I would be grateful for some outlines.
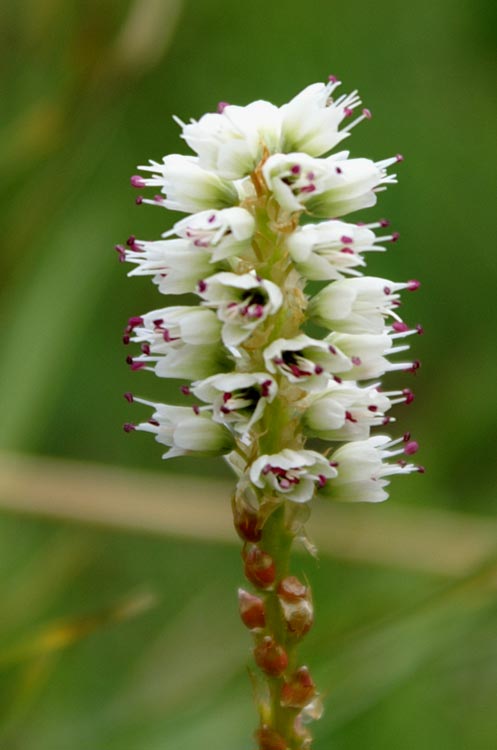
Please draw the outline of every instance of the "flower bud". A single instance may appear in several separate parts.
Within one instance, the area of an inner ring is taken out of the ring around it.
[[[259,750],[287,750],[288,746],[286,742],[276,731],[265,725],[263,725],[256,733],[256,738],[259,744]]]
[[[239,607],[241,619],[248,629],[252,630],[265,627],[265,618],[264,603],[262,599],[240,588],[238,592]]]
[[[304,708],[312,701],[316,694],[315,685],[306,666],[303,666],[296,671],[282,687],[281,692],[281,705],[285,707],[294,708]]]
[[[263,672],[274,677],[280,677],[288,666],[288,657],[286,651],[271,636],[267,636],[254,648],[254,657],[257,664]]]
[[[254,545],[246,553],[244,559],[245,564],[244,571],[247,578],[254,586],[265,589],[271,587],[274,582],[276,576],[276,572],[273,560],[271,556]]]

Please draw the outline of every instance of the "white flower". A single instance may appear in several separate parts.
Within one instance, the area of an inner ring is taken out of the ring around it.
[[[306,450],[294,451],[287,448],[274,455],[264,455],[255,460],[250,468],[250,479],[253,484],[261,489],[265,488],[282,495],[287,499],[299,503],[304,503],[311,500],[317,487],[324,487],[330,478],[336,477],[336,469],[330,465],[327,459],[318,452]]]
[[[331,376],[335,373],[349,370],[353,367],[351,360],[337,348],[322,340],[317,340],[302,334],[292,339],[278,339],[271,343],[263,352],[266,369],[272,373],[280,372],[292,383],[298,384],[302,389],[311,390],[321,389],[326,386]]]
[[[163,456],[164,459],[184,455],[214,456],[227,454],[234,448],[234,440],[228,429],[212,421],[209,416],[202,414],[195,414],[191,408],[152,403],[138,398],[133,398],[137,402],[151,406],[155,409],[150,421],[136,425],[135,429],[153,433],[158,442],[170,448]]]
[[[308,309],[309,316],[317,323],[331,329],[342,332],[355,334],[368,333],[382,334],[386,328],[385,317],[390,316],[401,322],[394,310],[400,303],[398,291],[408,288],[410,283],[397,283],[381,278],[364,276],[359,278],[340,280],[330,283],[311,300]]]
[[[217,262],[234,255],[241,255],[250,247],[255,228],[255,222],[251,214],[241,207],[233,207],[217,211],[213,210],[200,212],[187,217],[176,223],[173,228],[162,236],[169,236],[174,233],[189,241],[197,248],[203,248],[210,251],[212,262]]]
[[[302,419],[303,425],[310,436],[322,439],[335,441],[364,440],[369,438],[370,427],[383,424],[385,420],[385,413],[393,406],[389,396],[377,390],[376,386],[360,388],[353,383],[343,384],[331,381],[324,392],[310,395],[305,403],[307,407]]]
[[[158,186],[166,197],[160,204],[171,210],[189,213],[212,209],[220,209],[238,204],[238,193],[233,183],[223,179],[217,175],[202,168],[195,157],[173,154],[163,158],[163,163],[151,161],[149,165],[139,167],[139,169],[152,172],[154,176],[142,180],[144,186]],[[142,201],[154,203],[157,201]]]
[[[203,401],[212,405],[212,411],[213,419],[218,422],[231,425],[236,432],[244,434],[260,419],[264,411],[266,404],[273,400],[278,390],[277,385],[273,378],[266,373],[253,373],[233,372],[225,374],[215,375],[205,380],[194,383],[191,389],[192,393]]]
[[[135,241],[132,249],[125,251],[125,260],[137,265],[128,275],[153,275],[153,280],[162,294],[182,294],[194,291],[199,280],[212,271],[212,260],[211,253],[184,239],[175,239],[171,240],[149,242]]]
[[[258,277],[254,272],[239,275],[234,273],[226,272],[221,272],[201,281],[198,286],[198,292],[205,301],[205,305],[216,308],[219,319],[223,322],[222,335],[223,342],[227,346],[236,346],[248,338],[254,331],[268,316],[273,315],[280,309],[283,299],[282,292],[276,284]]]
[[[417,444],[413,441],[406,441],[405,448],[390,450],[404,439],[393,441],[386,435],[376,435],[364,441],[358,441],[347,443],[336,450],[332,456],[332,464],[337,468],[338,476],[324,486],[322,493],[334,500],[357,502],[380,502],[388,499],[388,494],[384,488],[389,484],[389,480],[384,478],[392,475],[409,473],[415,471],[423,471],[421,467],[409,464],[402,460],[395,463],[389,463],[384,460],[403,454],[411,455],[417,451]]]
[[[200,166],[214,171],[222,177],[233,180],[246,176],[252,172],[263,156],[264,148],[271,152],[277,149],[280,138],[280,116],[278,108],[266,101],[255,101],[246,106],[224,105],[220,113],[207,113],[199,120],[184,124],[177,117],[176,120],[183,128],[182,137],[198,155]]]
[[[345,275],[361,275],[355,268],[366,266],[361,254],[368,251],[381,251],[385,249],[375,243],[395,239],[396,235],[381,238],[377,238],[374,233],[369,227],[331,220],[316,224],[307,224],[300,227],[288,237],[286,243],[290,256],[295,263],[300,273],[310,280],[336,280],[341,278]]]
[[[160,377],[165,377],[195,379],[207,377],[217,372],[222,372],[229,369],[227,354],[220,342],[221,325],[214,312],[203,308],[184,306],[176,306],[153,311],[143,316],[131,319],[125,333],[125,340],[141,344],[142,354],[134,358],[128,357],[132,370],[151,369]]]
[[[408,345],[393,347],[393,334],[352,334],[335,332],[327,336],[324,340],[329,345],[334,347],[352,362],[352,367],[335,373],[341,377],[359,380],[377,378],[390,371],[415,369],[415,362],[408,361],[393,363],[386,359],[386,355],[390,355],[410,349]]]
[[[344,118],[351,114],[354,107],[360,104],[360,99],[355,91],[348,95],[343,95],[334,101],[331,96],[335,88],[339,86],[340,82],[333,79],[326,84],[322,83],[311,84],[298,94],[288,103],[280,108],[282,120],[282,152],[300,151],[316,157],[328,152],[349,135],[350,127],[338,132],[338,127]]]
[[[323,159],[317,159],[301,153],[276,154],[268,158],[263,167],[263,175],[267,185],[280,205],[288,212],[300,212],[304,210],[317,217],[332,218],[374,205],[376,201],[376,192],[381,184],[395,182],[395,175],[386,175],[386,167],[395,162],[396,158],[389,159],[377,163],[365,158],[348,159],[348,152],[341,152]]]

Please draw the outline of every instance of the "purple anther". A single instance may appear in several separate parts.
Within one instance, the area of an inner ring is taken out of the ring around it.
[[[409,327],[405,322],[401,321],[395,321],[392,325],[392,329],[397,332],[404,332],[409,331]]]
[[[384,228],[389,226],[390,225],[390,221],[386,219],[380,219],[378,223],[379,223],[380,227],[382,227]]]
[[[301,172],[301,168],[300,165],[296,164],[291,167],[291,173],[295,175],[299,174]]]
[[[353,113],[353,109],[349,107],[345,107],[343,111],[344,116],[347,117],[351,116]]]
[[[199,292],[202,293],[204,293],[207,289],[207,282],[206,284],[205,280],[200,280],[198,283],[197,287]]]
[[[195,404],[195,405],[192,406],[192,411],[193,409],[194,414],[198,416],[200,412],[200,410],[199,406]]]
[[[314,373],[317,375],[319,375],[323,373],[323,368],[321,365],[317,364],[314,368]]]
[[[208,219],[208,223],[212,223],[214,222],[216,218],[216,214],[211,214]]]
[[[341,243],[345,244],[349,244],[353,243],[353,238],[349,236],[345,235],[343,235],[340,239]]]
[[[230,106],[228,102],[222,101],[220,101],[217,105],[217,112],[218,114],[222,114],[227,106]]]
[[[362,111],[362,113],[366,119],[370,119],[372,118],[372,114],[370,110],[366,108],[365,107]]]
[[[421,284],[419,280],[409,280],[407,283],[407,288],[409,291],[413,291],[418,290]]]
[[[406,371],[409,372],[414,373],[420,368],[421,364],[419,360],[415,360],[412,364]]]
[[[189,386],[187,385],[183,385],[180,387],[180,391],[183,395],[188,396],[192,395],[191,394],[191,390]]]
[[[417,334],[422,335],[424,334],[424,328],[419,324],[418,323],[415,327]]]
[[[336,83],[338,82],[338,78],[334,75],[332,75],[332,74],[328,76],[328,81],[332,83]]]
[[[145,342],[143,342],[140,347],[141,350],[143,354],[147,355],[146,356],[150,355],[151,350],[149,344]]]
[[[400,237],[400,233],[398,232],[393,232],[391,236],[391,240],[392,242],[396,242],[398,241]]]
[[[136,426],[134,424],[130,423],[125,423],[123,426],[123,430],[127,433],[134,431],[136,428]]]
[[[370,405],[366,408],[371,412],[374,413],[378,411],[378,407],[375,405]]]
[[[135,204],[137,205],[141,205],[143,202],[143,196],[137,196],[135,199]]]
[[[352,356],[351,359],[352,364],[356,366],[360,366],[362,363],[362,361],[360,357],[358,356]]]
[[[402,393],[405,399],[405,404],[409,404],[413,402],[415,398],[415,397],[414,393],[408,388],[402,389]]]
[[[141,188],[146,187],[146,184],[142,176],[138,175],[132,175],[130,179],[131,186],[135,188]]]
[[[266,380],[262,382],[261,387],[261,396],[265,398],[269,397],[271,389],[272,384],[272,380]]]
[[[128,319],[128,325],[131,330],[138,326],[143,325],[144,319],[140,316],[133,316]]]
[[[327,477],[323,475],[318,475],[318,486],[319,488],[323,488],[326,485],[327,481]]]
[[[123,396],[129,403],[133,403],[134,400],[133,395],[131,392],[127,392],[123,394]]]
[[[390,287],[386,286],[383,289],[383,293],[386,295],[390,295],[392,291]]]
[[[335,169],[335,172],[338,174],[342,174],[342,170],[341,168],[337,166]]]
[[[404,156],[401,154],[397,154],[396,157],[395,156],[397,162],[403,162],[404,160]]]
[[[415,441],[409,441],[406,445],[404,449],[404,453],[407,455],[413,455],[418,451],[419,447],[418,443]]]
[[[126,252],[126,248],[124,246],[120,245],[116,245],[115,248],[119,255],[119,262],[125,262],[126,258],[125,256]]]

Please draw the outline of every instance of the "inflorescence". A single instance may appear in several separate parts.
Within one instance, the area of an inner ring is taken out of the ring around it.
[[[129,319],[123,342],[136,348],[127,360],[132,370],[150,370],[159,377],[183,380],[179,389],[184,405],[153,403],[126,393],[126,398],[152,408],[150,420],[125,426],[125,430],[150,431],[167,449],[163,457],[224,455],[239,477],[233,503],[236,528],[244,541],[245,574],[258,590],[257,596],[241,590],[240,605],[243,622],[258,635],[254,653],[257,664],[270,679],[281,679],[277,701],[297,716],[315,711],[315,688],[305,666],[288,673],[287,648],[265,629],[265,595],[274,590],[291,633],[298,639],[312,623],[312,603],[306,587],[292,576],[277,577],[271,556],[258,546],[266,520],[282,505],[295,515],[312,500],[385,501],[390,476],[424,470],[409,460],[418,447],[409,434],[393,439],[383,433],[394,420],[389,411],[398,404],[410,404],[414,397],[409,387],[383,391],[378,380],[389,371],[416,372],[419,362],[408,357],[408,337],[422,332],[421,326],[409,326],[399,317],[400,293],[418,289],[419,281],[396,282],[363,274],[367,253],[382,252],[399,238],[384,219],[366,224],[343,221],[344,215],[376,205],[378,193],[397,181],[389,169],[403,159],[399,155],[376,162],[366,158],[349,158],[349,151],[333,151],[370,112],[366,108],[350,119],[361,103],[357,92],[335,96],[340,83],[332,76],[327,83],[311,84],[281,108],[262,100],[243,106],[220,103],[218,110],[186,123],[175,117],[194,156],[170,155],[139,168],[145,175],[130,178],[134,188],[153,188],[158,193],[135,201],[189,214],[153,242],[130,237],[125,246],[117,246],[120,259],[135,264],[129,275],[148,275],[163,295],[196,294],[197,304],[168,305]],[[287,747],[284,732],[262,712],[258,738],[262,748]],[[319,291],[310,295],[308,281]]]

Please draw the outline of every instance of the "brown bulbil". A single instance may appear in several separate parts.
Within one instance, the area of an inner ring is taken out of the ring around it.
[[[309,597],[289,602],[279,596],[280,603],[287,626],[289,631],[298,637],[301,637],[309,631],[313,623],[314,615],[312,602]]]
[[[244,553],[244,571],[247,578],[254,586],[265,589],[271,587],[275,581],[276,573],[274,563],[272,557],[256,546],[252,546]]]
[[[281,705],[285,707],[296,708],[300,709],[305,707],[312,701],[316,694],[315,685],[310,675],[308,668],[304,666],[296,671],[282,687],[281,692]]]
[[[287,750],[288,746],[286,742],[276,731],[265,725],[256,732],[256,738],[259,744],[260,750]]]
[[[243,541],[254,542],[260,541],[262,534],[262,530],[260,524],[260,518],[256,511],[245,504],[237,503],[233,503],[233,511],[234,525],[238,534]]]
[[[264,603],[262,599],[240,588],[238,591],[239,609],[241,618],[246,627],[251,630],[265,628],[265,618]]]
[[[275,677],[280,677],[288,666],[288,657],[285,650],[270,636],[266,636],[254,649],[254,657],[257,664],[266,674]]]
[[[300,582],[298,578],[294,576],[287,576],[281,580],[278,586],[278,596],[289,602],[294,602],[306,597],[307,595],[307,586]]]

